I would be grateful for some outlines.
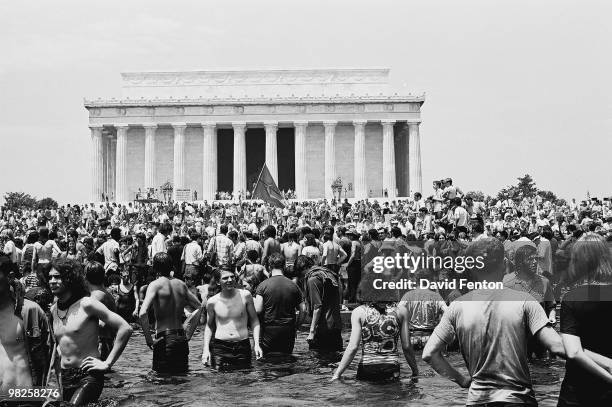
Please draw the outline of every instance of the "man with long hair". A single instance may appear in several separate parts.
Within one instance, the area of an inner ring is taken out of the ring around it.
[[[97,401],[103,389],[104,383],[104,375],[115,363],[123,351],[132,333],[129,324],[99,301],[89,295],[80,264],[71,259],[58,259],[53,261],[48,276],[48,281],[51,292],[57,298],[57,302],[51,308],[52,323],[61,367],[61,382],[63,390],[63,400],[77,406]],[[116,333],[114,344],[106,359],[101,361],[98,348],[99,326],[100,321]]]
[[[559,396],[559,406],[612,406],[612,345],[609,336],[605,334],[605,324],[609,319],[612,308],[612,256],[610,244],[600,236],[594,233],[587,233],[576,241],[571,250],[571,262],[569,280],[581,284],[565,294],[562,300],[560,330],[562,339],[567,355],[566,371]]]

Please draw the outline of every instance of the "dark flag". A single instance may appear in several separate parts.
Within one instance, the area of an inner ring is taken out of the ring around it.
[[[271,175],[266,165],[264,164],[256,184],[253,190],[252,199],[260,199],[270,204],[281,208],[285,208],[284,199],[281,193]]]

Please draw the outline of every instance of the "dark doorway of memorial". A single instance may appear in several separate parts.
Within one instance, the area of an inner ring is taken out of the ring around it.
[[[294,127],[288,128],[279,128],[277,132],[278,170],[278,188],[282,191],[295,191],[295,144]]]
[[[217,129],[217,177],[218,175],[217,188],[217,192],[226,192],[231,193],[233,190],[233,148],[234,144],[233,135],[233,129]]]
[[[263,165],[265,162],[265,130],[262,128],[250,128],[246,130],[246,163],[247,185],[248,191],[252,192]]]

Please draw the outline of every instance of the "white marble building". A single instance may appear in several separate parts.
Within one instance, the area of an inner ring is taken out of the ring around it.
[[[199,71],[179,72],[134,72],[122,74],[122,98],[109,100],[95,99],[85,100],[92,140],[92,201],[101,201],[103,193],[121,202],[133,200],[138,189],[157,188],[168,180],[177,189],[197,191],[198,199],[213,200],[216,191],[249,191],[263,163],[267,165],[281,190],[295,190],[298,199],[332,197],[331,183],[340,176],[344,187],[342,197],[356,198],[408,196],[422,188],[419,124],[424,96],[399,95],[391,90],[388,81],[389,69],[301,69],[295,70]]]

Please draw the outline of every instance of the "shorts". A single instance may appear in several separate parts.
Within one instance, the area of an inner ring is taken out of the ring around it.
[[[69,402],[74,405],[83,405],[89,403],[96,402],[99,398],[102,392],[104,385],[104,375],[100,372],[94,372],[90,373],[82,371],[80,368],[68,368],[66,369],[61,369],[61,380],[63,391],[63,400]]]
[[[188,276],[192,277],[194,281],[199,283],[199,279],[200,271],[199,266],[190,264],[185,266],[184,276],[183,274],[184,279],[188,277]]]
[[[277,353],[291,354],[295,345],[296,329],[294,324],[288,325],[267,325],[262,327],[261,334],[260,344],[263,354],[265,355],[272,352]]]
[[[168,330],[157,333],[156,337],[156,341],[153,346],[153,360],[152,369],[159,373],[184,373],[188,371],[188,357],[189,351],[188,342],[183,329],[175,329],[173,330]]]
[[[211,366],[216,369],[231,368],[243,368],[250,367],[252,355],[250,340],[246,339],[239,341],[227,341],[213,338],[210,345],[211,361]]]
[[[400,374],[400,367],[399,363],[388,363],[366,364],[359,363],[357,371],[357,379],[361,380],[381,382],[384,381],[390,381],[399,380]]]
[[[316,331],[315,335],[313,340],[309,342],[309,349],[314,350],[330,352],[343,351],[343,343],[340,329],[332,329],[330,330],[320,330]]]
[[[134,271],[132,275],[132,283],[139,287],[149,282],[147,278],[149,274],[148,271],[148,266],[144,265],[135,265],[134,267]]]

